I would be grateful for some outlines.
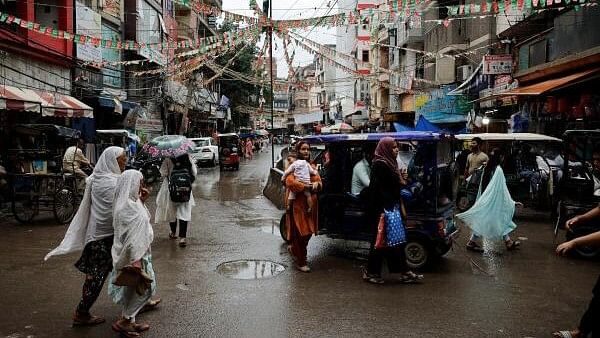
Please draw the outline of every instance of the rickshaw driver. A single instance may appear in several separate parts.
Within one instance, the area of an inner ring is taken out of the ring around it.
[[[72,173],[76,176],[77,180],[77,188],[80,192],[84,190],[85,186],[85,181],[88,176],[81,168],[84,166],[91,166],[90,162],[85,156],[82,151],[84,144],[84,140],[80,138],[77,142],[77,144],[67,148],[63,157],[63,171],[68,173]]]
[[[467,161],[464,176],[466,178],[470,177],[476,169],[480,167],[489,160],[488,156],[482,151],[480,147],[482,142],[482,138],[476,137],[472,139],[470,144],[471,148],[471,153],[467,157]]]

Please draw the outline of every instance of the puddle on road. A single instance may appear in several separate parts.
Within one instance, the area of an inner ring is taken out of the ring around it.
[[[239,260],[237,261],[232,261],[223,263],[217,266],[217,272],[222,275],[229,278],[246,280],[270,278],[278,275],[286,269],[282,264],[264,260]]]

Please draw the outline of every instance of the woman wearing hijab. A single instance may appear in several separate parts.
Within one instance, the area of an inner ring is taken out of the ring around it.
[[[477,242],[480,236],[492,241],[502,239],[507,249],[511,250],[515,249],[520,245],[520,241],[513,241],[508,234],[518,227],[512,220],[515,210],[516,205],[523,205],[513,200],[508,190],[504,173],[500,164],[502,157],[500,149],[496,148],[492,151],[490,161],[485,169],[477,199],[472,207],[465,212],[455,216],[472,229],[473,233],[467,245],[467,249],[480,252],[484,250]]]
[[[395,206],[401,206],[401,190],[405,182],[401,175],[398,167],[397,158],[399,150],[397,144],[392,137],[384,137],[379,142],[376,148],[370,176],[368,215],[370,221],[372,237],[367,268],[363,273],[363,280],[376,284],[385,283],[381,276],[382,264],[385,258],[390,273],[401,273],[401,282],[414,282],[424,277],[414,273],[408,269],[405,252],[405,243],[390,248],[376,249],[375,244],[380,217],[384,210],[393,210]]]
[[[310,177],[312,184],[305,184],[295,178],[293,174],[287,177],[284,183],[287,189],[285,201],[288,201],[288,195],[290,191],[295,193],[296,197],[291,203],[286,214],[287,232],[287,237],[290,241],[290,246],[287,248],[294,258],[297,269],[303,272],[311,272],[307,262],[307,246],[312,235],[317,233],[318,229],[318,201],[316,192],[321,190],[321,179],[318,175]],[[305,141],[301,141],[296,144],[296,152],[299,159],[308,161],[310,156],[310,146]],[[308,208],[307,196],[301,192],[308,190],[314,193],[311,195],[313,208],[310,213],[305,212]]]
[[[179,224],[179,246],[184,248],[187,244],[187,226],[191,219],[192,208],[195,206],[195,202],[193,192],[190,192],[190,199],[186,202],[173,202],[170,197],[169,186],[169,178],[173,170],[184,168],[188,170],[189,174],[192,178],[192,183],[197,173],[197,168],[189,154],[178,156],[178,159],[165,158],[161,166],[160,171],[161,175],[166,178],[162,182],[161,187],[157,196],[155,218],[155,223],[161,223],[170,222],[170,230],[169,238],[174,240],[178,238],[176,234],[178,222]]]
[[[89,311],[99,295],[101,291],[106,278],[113,267],[111,252],[114,234],[113,223],[113,208],[114,194],[117,181],[127,162],[124,148],[112,146],[106,149],[99,158],[90,177],[86,181],[86,186],[83,198],[78,210],[67,231],[64,238],[59,246],[46,255],[45,260],[53,256],[65,254],[83,250],[81,257],[74,266],[87,275],[83,286],[82,297],[73,317],[73,326],[95,325],[105,322],[104,318],[91,315]]]
[[[143,201],[148,197],[143,188],[143,176],[138,170],[126,170],[118,180],[115,195],[115,204],[113,222],[115,235],[111,253],[114,268],[110,274],[108,292],[114,302],[123,306],[122,317],[113,324],[113,329],[128,337],[138,337],[140,332],[150,329],[148,324],[135,323],[135,317],[150,300],[156,289],[155,275],[153,271],[150,247],[153,240],[153,231],[150,221],[150,214]],[[127,266],[138,268],[152,280],[151,286],[139,294],[134,286],[118,286],[114,283],[120,271]]]

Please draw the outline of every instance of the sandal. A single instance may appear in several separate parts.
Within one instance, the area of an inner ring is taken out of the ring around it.
[[[151,300],[146,303],[138,313],[140,314],[146,312],[156,310],[158,306],[161,302],[162,300],[159,298],[155,300]]]
[[[169,238],[173,240],[178,238],[178,236],[174,233],[169,233]]]
[[[424,276],[421,274],[415,274],[414,272],[410,271],[403,274],[400,280],[403,283],[408,283],[406,284],[415,283],[424,279]]]
[[[150,327],[150,325],[146,323],[132,323],[132,325],[136,332],[141,332],[148,331]]]
[[[517,240],[518,241],[510,240],[505,243],[507,250],[509,250],[509,251],[517,249],[521,244],[521,242]]]
[[[466,249],[470,251],[477,252],[481,253],[484,252],[483,248],[478,244],[474,242],[470,241],[469,242],[466,246]]]
[[[73,317],[73,321],[72,325],[73,327],[84,326],[92,326],[100,324],[105,322],[106,321],[104,318],[96,316],[90,315],[85,316],[79,315],[76,313]]]
[[[138,333],[136,329],[135,324],[131,324],[127,327],[120,324],[119,325],[119,321],[116,322],[112,324],[112,329],[120,334],[120,336],[129,338],[136,337],[141,337],[140,333]]]

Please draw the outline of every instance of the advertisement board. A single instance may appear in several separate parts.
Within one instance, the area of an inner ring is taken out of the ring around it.
[[[79,2],[76,2],[76,34],[86,35],[98,38],[102,38],[101,15]],[[100,63],[102,60],[102,47],[97,47],[91,44],[76,44],[77,58],[81,60]]]
[[[512,72],[512,55],[485,55],[483,59],[483,74],[486,75],[509,74]]]
[[[136,122],[135,127],[137,131],[145,131],[151,133],[158,133],[162,132],[163,129],[163,125],[162,120],[158,119],[137,119]]]

